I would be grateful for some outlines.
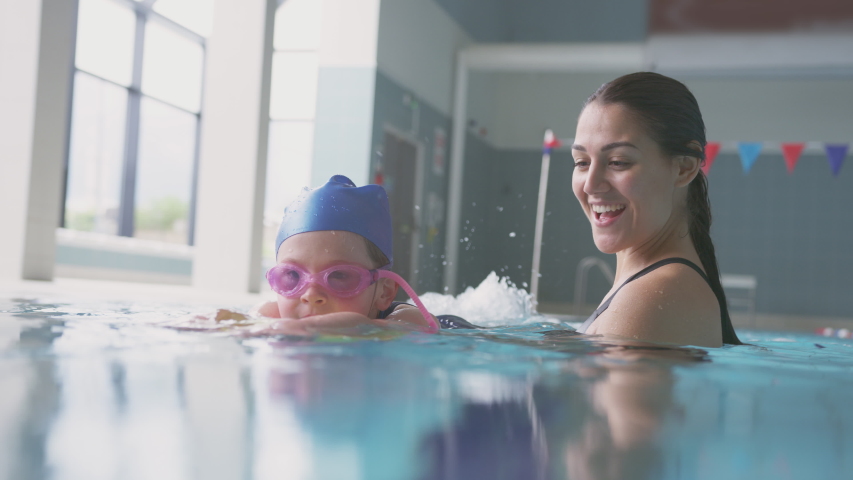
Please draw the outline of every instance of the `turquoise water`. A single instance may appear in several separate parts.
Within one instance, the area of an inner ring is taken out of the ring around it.
[[[415,334],[387,340],[260,338],[238,338],[225,331],[189,331],[173,328],[198,309],[169,305],[0,298],[0,479],[394,479],[739,479],[853,478],[853,340],[766,332],[739,331],[741,338],[755,345],[716,349],[678,348],[617,342],[576,335],[565,324],[537,323],[472,332],[446,331],[434,336]]]

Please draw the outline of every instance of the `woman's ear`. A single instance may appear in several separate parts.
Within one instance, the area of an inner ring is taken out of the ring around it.
[[[396,296],[399,287],[393,280],[386,278],[382,278],[377,281],[377,291],[374,300],[374,305],[378,311],[382,311],[388,309]]]
[[[698,155],[703,151],[698,141],[695,140],[688,143],[687,147],[697,151],[697,156],[681,155],[676,157],[677,172],[676,187],[683,187],[689,185],[698,174],[701,167],[701,161]]]

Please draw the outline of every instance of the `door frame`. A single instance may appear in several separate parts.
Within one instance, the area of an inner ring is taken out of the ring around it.
[[[410,277],[405,280],[416,290],[418,289],[419,265],[419,250],[418,246],[421,240],[421,228],[423,221],[422,217],[425,210],[422,206],[423,202],[424,180],[424,164],[425,150],[424,143],[417,138],[412,132],[407,132],[390,124],[386,123],[383,127],[383,151],[385,150],[384,139],[385,135],[391,135],[398,138],[399,140],[410,144],[414,146],[416,153],[415,158],[413,203],[414,207],[413,216],[415,220],[414,231],[417,234],[412,235],[410,249],[411,253],[410,258]]]

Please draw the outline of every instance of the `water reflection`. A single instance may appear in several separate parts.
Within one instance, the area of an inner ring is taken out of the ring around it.
[[[551,325],[532,325],[471,332],[445,332],[438,336],[411,335],[389,340],[237,338],[218,332],[179,331],[162,326],[170,311],[121,305],[46,304],[0,301],[0,479],[53,478],[119,479],[136,478],[456,479],[487,478],[657,479],[694,477],[839,478],[853,470],[853,415],[847,405],[853,393],[853,344],[827,339],[818,347],[806,340],[766,338],[766,348],[738,347],[708,351],[574,335],[571,330]]]
[[[517,393],[519,398],[485,404],[468,403],[464,408],[460,420],[451,430],[433,434],[429,441],[436,460],[427,478],[531,478],[624,479],[665,478],[660,430],[665,422],[677,418],[683,407],[676,404],[673,394],[674,378],[672,368],[707,361],[706,351],[697,349],[660,346],[612,339],[605,342],[593,340],[599,348],[594,355],[559,362],[559,372],[535,379]],[[523,342],[552,350],[577,350],[579,340],[560,331],[546,332],[543,342]]]

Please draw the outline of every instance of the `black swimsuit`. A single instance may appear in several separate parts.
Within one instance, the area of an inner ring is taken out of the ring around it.
[[[688,266],[695,270],[707,282],[710,288],[711,284],[706,274],[695,264],[687,259],[676,257],[672,257],[657,262],[643,269],[630,277],[609,297],[603,302],[581,326],[577,331],[581,333],[586,333],[586,330],[591,326],[601,313],[607,309],[615,295],[627,284],[662,266],[674,263],[680,263]],[[714,292],[720,305],[721,313],[725,311],[725,307],[724,302],[716,292]]]
[[[437,315],[436,318],[437,318],[442,329],[476,329],[481,328],[460,317],[453,315]],[[386,319],[399,305],[410,305],[404,302],[392,302],[389,308],[378,313],[378,319]]]

